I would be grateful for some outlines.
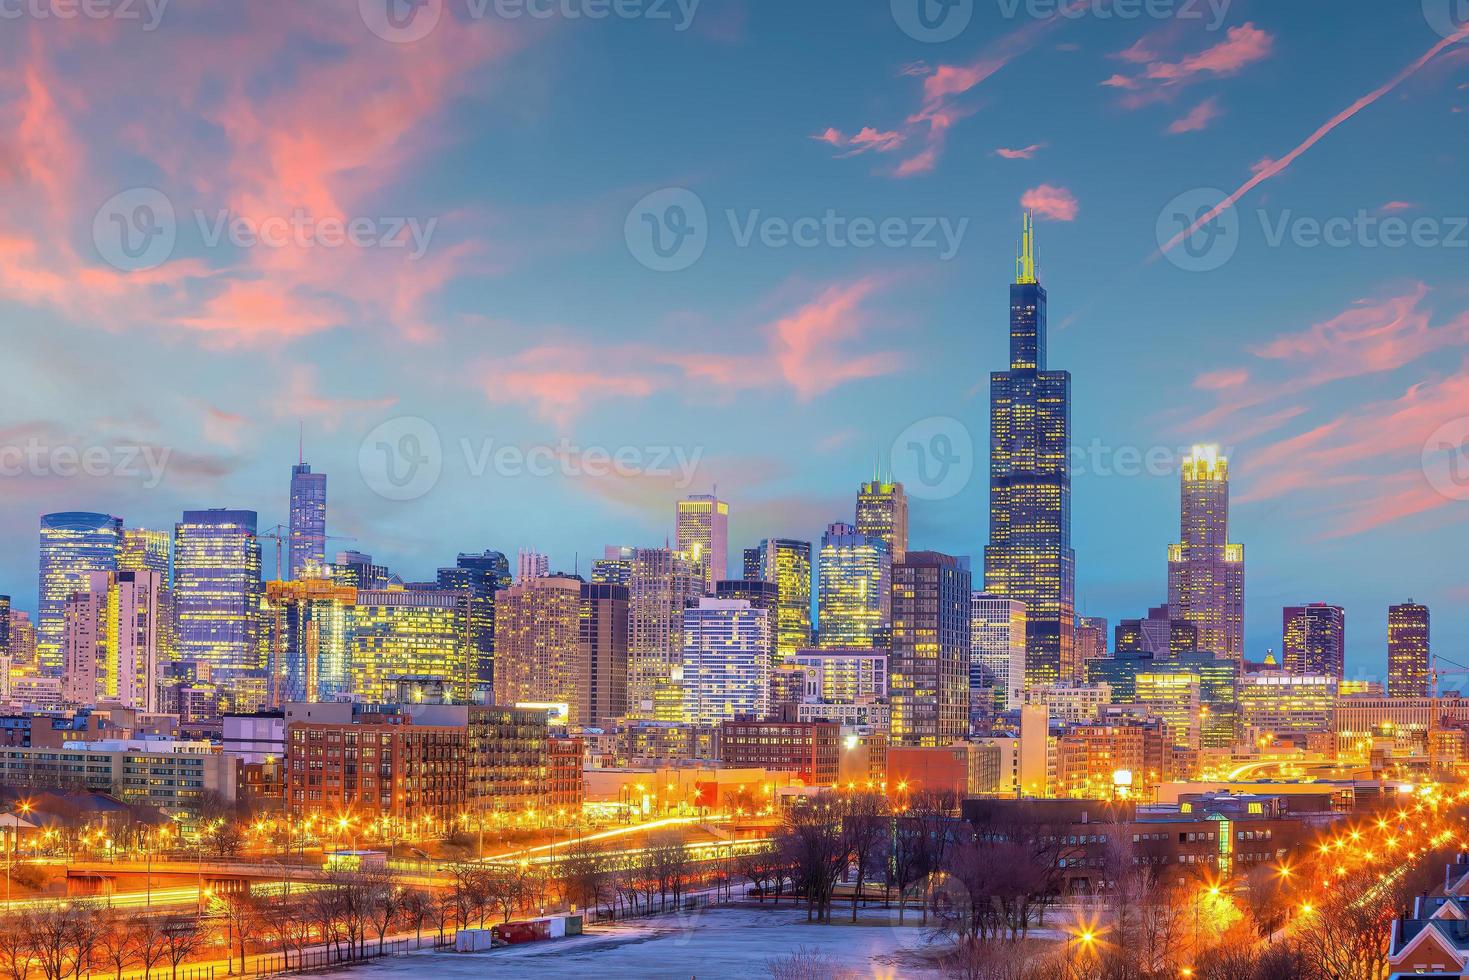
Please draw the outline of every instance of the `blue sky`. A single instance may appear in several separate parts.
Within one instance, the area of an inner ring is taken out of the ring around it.
[[[973,477],[913,503],[913,544],[978,557],[984,540],[987,372],[1005,367],[1006,305],[1023,200],[1035,208],[1051,311],[1051,366],[1072,371],[1079,607],[1115,621],[1164,600],[1166,545],[1177,533],[1176,471],[1134,462],[1209,440],[1232,452],[1235,538],[1247,546],[1247,653],[1278,647],[1281,605],[1322,599],[1347,606],[1350,670],[1381,672],[1387,604],[1412,597],[1433,606],[1435,648],[1450,658],[1469,636],[1463,566],[1465,486],[1454,467],[1469,429],[1466,147],[1469,53],[1444,4],[1241,1],[1134,18],[1100,1],[1056,18],[1053,5],[975,0],[958,35],[935,43],[904,33],[912,10],[888,3],[703,1],[692,16],[610,18],[509,16],[445,0],[424,37],[385,39],[373,3],[209,5],[172,0],[152,25],[124,17],[60,21],[35,4],[4,32],[0,72],[0,313],[7,325],[0,589],[34,606],[37,515],[63,509],[111,510],[138,526],[170,526],[186,506],[254,507],[266,526],[283,520],[300,418],[311,463],[330,474],[331,530],[416,578],[465,551],[537,547],[566,569],[612,545],[662,543],[678,496],[715,485],[732,506],[731,553],[768,535],[818,538],[905,430],[968,437]],[[655,272],[644,231],[692,200],[704,250]],[[500,448],[580,460],[619,453],[624,475],[532,475]],[[430,430],[441,448],[406,490],[382,481],[380,449],[421,450]],[[1243,187],[1234,203],[1186,244],[1161,249],[1186,221]],[[159,251],[119,252],[117,232],[166,227]],[[74,449],[100,460],[92,476],[58,475]],[[139,446],[168,457],[158,481],[129,453]],[[335,243],[329,219],[356,220],[354,243]],[[861,248],[863,222],[886,229],[886,242]],[[1333,243],[1314,242],[1313,222],[1337,222]],[[698,461],[687,486],[677,461]]]

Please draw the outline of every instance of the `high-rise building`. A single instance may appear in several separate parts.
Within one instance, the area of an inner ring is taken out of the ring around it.
[[[745,600],[704,598],[683,611],[683,662],[682,666],[683,722],[707,727],[740,717],[760,719],[768,711],[768,678],[769,622],[767,610],[755,609]]]
[[[1239,691],[1242,736],[1257,743],[1262,738],[1329,732],[1333,730],[1334,715],[1338,694],[1338,682],[1336,678],[1324,675],[1296,675],[1277,670],[1265,670],[1246,674],[1241,680]]]
[[[891,707],[891,744],[899,746],[944,746],[967,735],[969,708],[969,673],[971,658],[971,574],[963,560],[942,553],[909,551],[903,562],[893,566],[892,629],[889,688]]]
[[[985,592],[1025,602],[1027,613],[1027,683],[1045,684],[1081,676],[1074,652],[1075,556],[1071,546],[1070,373],[1046,369],[1047,293],[1038,280],[1035,259],[1033,223],[1027,214],[1015,281],[1010,288],[1010,370],[991,374],[990,534],[985,553]]]
[[[624,546],[605,546],[604,557],[592,561],[591,581],[595,583],[628,586],[631,581],[636,549]]]
[[[1198,751],[1201,746],[1202,726],[1202,709],[1201,680],[1197,674],[1185,671],[1169,672],[1146,671],[1136,675],[1136,701],[1165,723],[1174,747]]]
[[[392,584],[400,584],[386,566],[375,564],[371,555],[349,550],[338,553],[335,560],[331,565],[329,577],[337,584],[365,589],[383,589]]]
[[[692,495],[678,502],[676,512],[676,548],[687,553],[700,565],[705,583],[704,593],[713,595],[716,582],[726,578],[728,561],[728,529],[729,505],[715,495]]]
[[[36,654],[36,630],[28,612],[11,608],[9,615],[8,649],[12,667],[22,667],[29,668],[34,666]]]
[[[1298,674],[1325,674],[1341,680],[1344,672],[1344,608],[1320,602],[1297,606],[1288,606],[1283,609],[1283,637],[1282,641],[1283,665],[1287,672]]]
[[[351,680],[348,668],[351,652],[351,632],[358,589],[328,580],[311,578],[267,583],[262,617],[268,650],[268,670],[270,678],[269,704],[328,701],[340,694],[350,693]]]
[[[1427,697],[1431,694],[1430,619],[1428,607],[1410,602],[1390,606],[1388,612],[1388,669],[1387,692],[1389,697]]]
[[[211,680],[219,685],[229,708],[242,711],[257,710],[266,700],[267,681],[260,630],[262,588],[260,543],[257,534],[257,515],[253,511],[212,509],[184,512],[174,536],[174,581],[173,596],[178,660],[206,666]]]
[[[581,591],[579,674],[577,703],[580,717],[572,717],[572,723],[586,727],[613,728],[616,719],[627,714],[630,597],[627,586],[613,583],[592,582],[583,584]]]
[[[496,704],[507,705],[522,703],[567,704],[567,718],[579,723],[585,712],[578,700],[578,688],[583,671],[580,662],[582,580],[567,576],[545,576],[515,584],[496,597],[496,628],[495,646],[498,656],[494,688]]]
[[[470,599],[470,623],[475,660],[472,672],[474,686],[483,691],[493,690],[493,668],[495,653],[495,625],[496,593],[512,585],[508,558],[502,552],[487,550],[480,554],[458,554],[455,566],[438,569],[437,588],[465,593]]]
[[[1141,619],[1122,619],[1116,628],[1114,651],[1130,653],[1145,652],[1162,657],[1174,656],[1199,649],[1197,628],[1194,624],[1170,617],[1167,606],[1151,607],[1147,616]]]
[[[168,531],[139,528],[124,528],[122,532],[121,545],[118,561],[118,571],[153,571],[163,576],[165,585],[168,581],[170,561],[170,539]]]
[[[835,523],[829,526],[822,539],[818,580],[818,634],[820,647],[870,647],[886,645],[891,595],[890,581],[892,561],[888,543],[882,538],[860,533],[851,524]]]
[[[163,667],[167,657],[167,632],[164,628],[166,605],[164,579],[155,571],[91,572],[86,587],[68,599],[65,609],[62,688],[64,700],[74,705],[92,705],[104,700],[149,713],[162,710]]]
[[[1076,657],[1084,665],[1087,660],[1108,656],[1108,620],[1104,617],[1082,616],[1078,618],[1075,633]]]
[[[761,579],[777,584],[779,598],[774,626],[776,641],[776,667],[788,662],[797,650],[810,646],[812,637],[811,598],[812,576],[812,548],[810,542],[788,539],[766,539],[761,542]]]
[[[549,575],[549,556],[532,550],[523,548],[518,553],[517,572],[515,582],[521,583]]]
[[[85,590],[90,572],[117,570],[122,540],[122,519],[102,514],[83,512],[61,512],[43,515],[40,520],[39,563],[39,604],[36,628],[36,661],[41,674],[59,676],[61,669],[65,603],[75,592]]]
[[[1180,482],[1180,541],[1168,547],[1168,611],[1171,618],[1193,624],[1197,629],[1198,649],[1239,661],[1243,660],[1244,546],[1229,542],[1229,470],[1227,457],[1220,455],[1217,446],[1196,446],[1182,462]]]
[[[0,656],[10,657],[11,649],[11,597],[7,595],[0,595]]]
[[[874,480],[860,484],[855,513],[855,526],[858,534],[879,538],[887,543],[893,563],[902,562],[908,547],[908,503],[902,483]]]
[[[636,719],[677,722],[682,720],[683,698],[679,683],[683,646],[683,610],[703,593],[704,580],[701,567],[687,553],[667,548],[640,548],[635,550],[629,587],[630,621],[628,692],[628,716]]]
[[[399,587],[382,590],[358,590],[351,623],[351,643],[348,664],[351,692],[369,701],[387,702],[403,678],[438,678],[449,688],[455,701],[466,701],[473,684],[472,669],[474,660],[469,627],[470,605],[467,594],[440,590],[410,590]]]
[[[752,608],[765,610],[768,614],[767,618],[770,623],[775,623],[778,617],[779,601],[779,589],[776,583],[768,582],[757,577],[753,579],[738,579],[726,580],[716,583],[715,596],[722,599],[737,599],[747,601]],[[770,641],[767,662],[773,666],[777,661],[775,629],[769,630]]]
[[[742,577],[746,580],[763,580],[764,570],[764,549],[758,546],[754,548],[747,548],[742,550]]]
[[[975,591],[971,597],[971,655],[968,678],[971,707],[978,708],[982,702],[1007,710],[1020,707],[1025,684],[1026,652],[1026,611],[1024,603],[1017,600],[998,597],[982,591]]]
[[[303,457],[291,470],[289,512],[289,578],[294,581],[310,578],[324,577],[327,573],[325,556],[327,507],[327,475],[322,473],[314,473]]]

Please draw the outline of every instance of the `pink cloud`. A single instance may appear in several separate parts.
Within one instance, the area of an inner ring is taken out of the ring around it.
[[[1217,99],[1210,98],[1201,103],[1182,117],[1174,121],[1168,128],[1168,132],[1172,134],[1180,134],[1201,131],[1207,128],[1209,124],[1221,114]]]
[[[1033,159],[1037,152],[1046,147],[1046,143],[1034,143],[1022,148],[1013,148],[1001,147],[994,150],[995,154],[1005,159],[1015,160],[1019,159],[1028,160]]]
[[[1074,221],[1078,215],[1079,205],[1073,194],[1067,188],[1046,184],[1041,184],[1024,192],[1020,201],[1022,208],[1032,211],[1044,219],[1067,222]]]
[[[1378,210],[1381,213],[1389,214],[1402,212],[1415,209],[1418,206],[1409,202],[1394,200],[1381,205]]]
[[[1121,104],[1130,109],[1173,98],[1185,87],[1207,79],[1229,77],[1270,56],[1274,46],[1274,36],[1250,23],[1228,29],[1225,39],[1205,49],[1172,61],[1163,59],[1160,48],[1169,39],[1157,36],[1142,39],[1114,56],[1124,61],[1145,66],[1133,75],[1115,74],[1103,81],[1101,85],[1127,91]],[[1186,128],[1174,132],[1192,131]]]
[[[900,148],[905,140],[904,134],[894,131],[879,131],[871,127],[864,127],[849,138],[836,128],[829,128],[821,133],[813,135],[812,139],[846,150],[839,157],[850,157],[871,151],[886,153]]]
[[[1249,381],[1249,372],[1241,368],[1215,370],[1198,375],[1194,381],[1194,387],[1201,390],[1218,391],[1242,386]]]
[[[1217,205],[1200,216],[1193,225],[1180,231],[1154,254],[1155,259],[1176,247],[1214,219],[1226,209],[1232,207],[1255,187],[1279,174],[1338,127],[1391,92],[1422,69],[1443,52],[1469,38],[1469,23],[1455,34],[1438,42],[1381,86],[1366,94],[1332,117],[1282,158],[1258,164],[1252,177]]]

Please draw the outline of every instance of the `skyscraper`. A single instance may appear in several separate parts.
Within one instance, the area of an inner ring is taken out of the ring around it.
[[[112,574],[108,572],[89,572],[87,584],[66,599],[63,614],[62,670],[62,697],[67,704],[78,706],[95,705],[100,699],[116,697],[116,675],[109,672],[103,643],[106,636],[106,602]]]
[[[1323,674],[1341,680],[1344,672],[1344,611],[1341,607],[1323,603],[1311,603],[1303,606],[1291,606],[1283,608],[1283,632],[1282,647],[1284,668],[1291,674]]]
[[[872,647],[886,643],[891,597],[891,555],[887,541],[879,537],[863,534],[850,524],[833,523],[822,538],[818,579],[818,633],[820,647]]]
[[[289,520],[289,579],[295,581],[310,577],[324,577],[327,573],[325,556],[327,500],[327,475],[322,473],[314,473],[303,459],[291,468]]]
[[[678,502],[676,512],[676,548],[691,555],[701,566],[705,583],[704,592],[712,596],[716,582],[727,577],[729,505],[714,495],[692,495]]]
[[[184,512],[174,536],[174,602],[178,660],[207,666],[210,679],[222,685],[229,706],[236,710],[253,710],[265,701],[267,681],[260,634],[261,595],[261,550],[257,532],[257,515],[253,511],[214,509]]]
[[[128,571],[151,571],[159,573],[167,584],[169,572],[169,535],[167,531],[141,528],[123,528],[118,563],[118,569]]]
[[[1243,610],[1244,566],[1243,545],[1228,543],[1229,519],[1229,470],[1227,457],[1220,455],[1217,446],[1195,446],[1182,463],[1180,483],[1180,542],[1168,547],[1168,608],[1170,617],[1196,625],[1198,649],[1238,661],[1243,660]]]
[[[349,670],[351,692],[371,701],[391,701],[400,679],[439,679],[449,688],[455,701],[466,701],[473,683],[474,658],[469,628],[470,596],[459,592],[395,587],[381,590],[358,590],[352,613]]]
[[[521,548],[518,553],[517,571],[515,583],[523,583],[535,578],[544,577],[549,574],[549,559],[547,555],[529,549]]]
[[[592,560],[591,582],[627,586],[631,580],[636,548],[622,546],[605,546],[603,558]]]
[[[1106,656],[1108,652],[1108,620],[1104,617],[1082,616],[1078,618],[1075,634],[1076,658],[1084,664],[1088,660]]]
[[[763,580],[764,569],[763,564],[763,549],[758,546],[754,548],[747,548],[742,550],[742,577],[747,580]]]
[[[1430,657],[1430,619],[1428,607],[1410,602],[1390,606],[1388,612],[1388,670],[1387,697],[1427,697],[1430,693],[1431,664]]]
[[[330,566],[330,576],[337,584],[366,589],[381,589],[397,581],[386,566],[375,564],[372,555],[350,550],[337,553],[334,563]]]
[[[1021,703],[1025,680],[1026,654],[1025,603],[976,591],[971,596],[971,655],[969,671],[970,704],[973,709],[986,700],[1003,710],[1018,708]]]
[[[779,598],[775,624],[777,667],[786,662],[800,649],[810,646],[812,633],[811,608],[812,567],[810,542],[790,539],[766,539],[761,542],[761,579],[777,584]]]
[[[1121,619],[1115,631],[1114,652],[1119,653],[1149,652],[1161,658],[1199,650],[1197,625],[1170,617],[1168,607],[1164,605],[1150,608],[1147,616],[1140,619]]]
[[[776,583],[764,581],[758,577],[751,579],[735,579],[716,582],[715,597],[722,599],[738,599],[747,601],[752,608],[766,610],[768,623],[774,624],[778,618],[779,600],[779,589]],[[773,626],[768,630],[769,638],[769,648],[767,654],[767,662],[773,666],[776,662],[776,634]]]
[[[959,558],[934,552],[908,552],[903,562],[893,566],[892,645],[889,661],[890,728],[892,744],[903,746],[946,746],[968,734],[969,674],[971,655],[971,573]]]
[[[508,559],[502,552],[487,550],[478,554],[459,554],[454,567],[440,568],[437,573],[437,585],[441,589],[463,592],[470,597],[470,623],[475,659],[472,673],[475,686],[484,691],[493,690],[493,667],[495,652],[495,630],[496,592],[511,586],[511,578]]]
[[[545,576],[514,585],[496,597],[495,647],[498,654],[494,684],[495,704],[512,705],[520,702],[561,703],[568,705],[568,718],[578,723],[586,716],[577,696],[580,677],[579,659],[581,636],[582,580],[567,576]]]
[[[86,706],[104,700],[146,712],[162,711],[163,664],[167,658],[163,577],[153,570],[90,573],[86,587],[68,599],[65,612],[62,688],[65,701]]]
[[[860,484],[855,513],[855,525],[857,533],[882,539],[888,545],[892,562],[902,562],[908,546],[908,503],[902,483],[874,480]]]
[[[11,652],[11,597],[7,595],[0,595],[0,656],[8,657]],[[6,667],[10,666],[7,661]]]
[[[1047,684],[1080,676],[1074,652],[1075,561],[1070,532],[1070,373],[1046,369],[1047,294],[1037,279],[1033,223],[1026,215],[1015,283],[1010,286],[1010,368],[991,375],[990,534],[985,553],[985,592],[1025,602],[1027,613],[1027,684]]]
[[[623,584],[593,582],[582,584],[581,596],[578,703],[580,718],[572,718],[574,724],[608,728],[627,713],[627,698],[630,600],[628,588]]]
[[[768,671],[769,623],[767,610],[755,609],[745,600],[704,598],[683,611],[683,663],[682,667],[683,721],[708,727],[739,716],[761,718],[767,713],[769,690]]]
[[[320,578],[268,582],[262,620],[268,649],[268,669],[271,682],[268,703],[276,706],[289,701],[323,702],[350,691],[348,669],[356,587]]]
[[[61,645],[63,640],[65,603],[74,593],[86,589],[91,571],[116,571],[122,540],[122,519],[98,513],[78,512],[61,512],[44,515],[40,518],[38,617],[36,628],[36,657],[40,673],[53,676],[60,675],[62,663]]]
[[[640,548],[635,550],[629,587],[630,605],[630,628],[628,683],[628,717],[645,720],[678,721],[682,720],[683,700],[680,679],[683,644],[683,610],[704,593],[702,567],[684,552],[665,548]]]

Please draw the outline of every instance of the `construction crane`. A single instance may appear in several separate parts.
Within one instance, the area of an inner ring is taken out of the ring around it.
[[[276,548],[276,581],[282,581],[282,557],[283,545],[291,540],[289,526],[278,524],[270,528],[266,532],[257,534],[258,538],[275,542]],[[324,553],[326,541],[356,541],[356,537],[335,535],[303,535],[301,540],[306,541],[322,540]]]

